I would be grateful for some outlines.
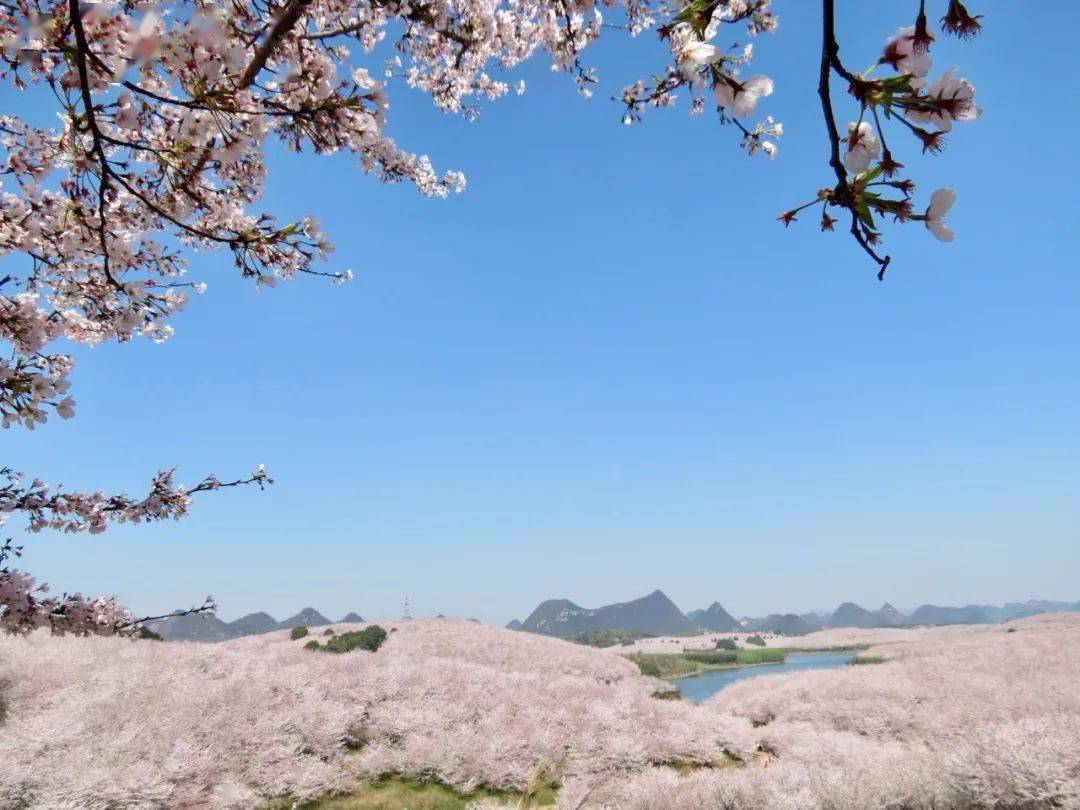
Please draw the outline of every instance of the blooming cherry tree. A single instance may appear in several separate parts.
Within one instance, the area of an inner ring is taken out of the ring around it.
[[[750,71],[754,39],[779,25],[770,0],[369,0],[187,0],[88,2],[77,0],[0,0],[0,78],[13,88],[45,94],[55,101],[56,124],[44,129],[16,115],[0,115],[0,256],[11,269],[0,275],[0,337],[12,350],[0,363],[0,420],[5,428],[34,429],[52,415],[72,418],[76,402],[69,394],[72,357],[56,347],[63,341],[92,344],[143,337],[162,343],[172,334],[171,318],[206,284],[187,275],[188,249],[225,251],[241,275],[262,288],[306,274],[347,282],[350,271],[320,268],[333,246],[312,217],[285,223],[256,207],[264,189],[266,141],[274,137],[296,151],[353,153],[361,169],[386,182],[408,182],[425,196],[442,197],[464,190],[466,178],[456,171],[437,173],[426,156],[405,150],[388,134],[389,88],[400,83],[428,94],[439,109],[474,119],[480,101],[508,94],[512,85],[495,77],[542,52],[589,97],[599,80],[582,53],[609,28],[634,36],[653,28],[670,48],[670,63],[649,81],[636,81],[617,95],[625,124],[639,122],[647,109],[674,105],[677,91],[688,94],[691,115],[712,107],[748,153],[775,157],[782,126],[770,116],[751,121],[774,91],[773,79]],[[821,205],[822,229],[833,230],[834,213],[851,217],[851,234],[884,273],[890,259],[876,252],[881,236],[874,215],[921,221],[941,240],[953,238],[941,219],[955,195],[939,191],[925,214],[913,214],[913,184],[887,144],[884,122],[911,132],[927,152],[940,152],[952,124],[977,118],[973,86],[950,70],[927,86],[932,41],[925,0],[918,4],[915,24],[892,38],[871,70],[854,74],[840,61],[832,0],[822,0],[822,56],[819,86],[835,182],[780,218],[790,224],[801,210]],[[188,489],[175,483],[171,470],[157,474],[145,498],[54,490],[4,469],[0,483],[0,520],[16,512],[26,516],[29,530],[101,531],[110,523],[182,518],[195,494],[238,484],[269,484],[265,469],[225,484],[211,477]],[[37,598],[30,575],[7,566],[13,547],[0,559],[0,626],[13,631],[48,623],[56,629],[107,632],[133,626],[112,602]],[[844,138],[838,132],[829,83],[834,74],[844,82],[859,111]],[[978,32],[981,22],[958,0],[948,0],[942,30],[966,38]],[[716,45],[718,33],[734,29],[749,40],[728,50]],[[380,43],[394,50],[389,61],[373,54]]]

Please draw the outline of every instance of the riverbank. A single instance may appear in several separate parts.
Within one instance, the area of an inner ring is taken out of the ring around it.
[[[771,678],[786,673],[817,670],[840,669],[853,663],[857,654],[850,652],[811,652],[807,653],[795,653],[787,656],[785,662],[758,666],[743,666],[705,671],[698,674],[668,681],[681,699],[694,703],[702,703],[738,681],[767,677]]]
[[[736,651],[718,650],[684,650],[679,653],[630,653],[623,656],[637,665],[642,674],[668,680],[695,676],[708,671],[743,668],[768,664],[783,664],[786,658],[784,651],[768,649],[734,650]]]

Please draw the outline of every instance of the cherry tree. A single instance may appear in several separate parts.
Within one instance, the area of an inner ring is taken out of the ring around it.
[[[775,88],[771,78],[750,72],[754,39],[778,28],[771,0],[295,0],[200,0],[88,2],[77,0],[0,0],[0,75],[10,88],[47,95],[55,105],[56,123],[44,129],[16,115],[0,115],[0,257],[9,269],[0,275],[0,337],[12,350],[0,363],[0,420],[5,428],[33,430],[51,415],[72,418],[76,401],[68,394],[73,360],[56,344],[169,339],[172,316],[206,286],[186,273],[191,249],[225,251],[242,276],[261,289],[306,274],[344,283],[350,271],[321,268],[333,246],[313,218],[283,223],[257,208],[266,177],[265,145],[272,136],[297,151],[354,153],[362,170],[386,182],[408,182],[426,196],[443,197],[466,188],[461,172],[436,172],[428,157],[403,149],[388,134],[389,88],[401,85],[426,93],[440,110],[475,119],[482,103],[525,88],[507,77],[515,66],[542,53],[589,97],[599,79],[582,54],[605,31],[656,32],[671,54],[651,79],[635,81],[615,97],[624,124],[638,123],[650,108],[670,107],[685,93],[692,116],[711,108],[748,154],[775,157],[782,126],[770,115],[755,119]],[[956,193],[940,188],[920,212],[898,156],[898,135],[924,152],[940,153],[954,124],[977,118],[973,86],[952,69],[931,80],[933,34],[926,0],[914,2],[914,22],[888,38],[879,58],[865,72],[855,72],[840,59],[833,0],[821,0],[821,61],[817,87],[827,134],[825,185],[808,200],[780,215],[785,226],[810,209],[820,209],[821,230],[832,230],[841,219],[883,277],[891,259],[881,253],[881,219],[922,223],[942,242],[954,238],[944,220]],[[265,469],[225,483],[212,476],[188,488],[177,483],[170,469],[157,473],[143,498],[56,490],[4,467],[0,472],[0,521],[19,513],[30,531],[101,532],[109,525],[183,518],[196,494],[234,486],[271,483]],[[18,549],[10,541],[0,552],[0,627],[16,632],[47,625],[57,631],[111,633],[138,626],[114,599],[48,598],[27,573],[10,567]],[[942,0],[940,30],[965,39],[978,33],[982,22],[959,0]],[[834,109],[833,79],[843,88],[853,120],[845,124]],[[715,43],[732,29],[747,42],[727,49]]]

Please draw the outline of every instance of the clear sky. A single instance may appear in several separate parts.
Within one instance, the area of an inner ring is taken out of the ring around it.
[[[888,228],[894,265],[884,284],[845,234],[821,234],[811,219],[785,230],[774,217],[830,181],[816,91],[818,4],[777,0],[781,30],[758,41],[754,69],[775,77],[778,91],[761,105],[787,127],[776,161],[742,156],[733,131],[680,105],[626,129],[608,95],[664,64],[654,35],[628,42],[613,31],[591,56],[604,84],[592,100],[579,99],[570,80],[538,61],[521,73],[529,92],[489,104],[473,125],[438,113],[422,95],[398,88],[388,127],[401,143],[469,176],[465,194],[437,202],[360,174],[350,157],[274,156],[265,207],[286,218],[315,213],[338,245],[331,266],[353,268],[357,280],[344,288],[304,279],[259,295],[235,276],[225,255],[194,255],[191,274],[211,287],[178,318],[173,341],[77,350],[77,419],[3,433],[4,463],[66,486],[142,493],[155,470],[176,464],[183,479],[239,475],[265,462],[279,482],[268,491],[229,491],[201,497],[186,522],[117,529],[104,536],[28,537],[24,566],[59,589],[117,593],[137,611],[167,611],[215,595],[226,620],[259,609],[283,617],[310,603],[329,615],[396,616],[407,593],[417,614],[447,613],[499,622],[523,617],[544,597],[567,597],[589,607],[662,589],[686,611],[718,600],[738,615],[836,606],[839,601],[958,604],[1042,597],[1080,599],[1080,339],[1077,332],[1077,152],[1070,138],[1080,120],[1071,87],[1080,5],[1054,3],[1053,24],[1032,25],[1011,2],[973,0],[986,15],[986,34],[969,44],[939,38],[933,75],[956,63],[976,85],[983,118],[957,127],[946,154],[926,160],[897,132],[893,150],[912,168],[922,206],[936,186],[956,187],[955,244],[939,245],[920,224]],[[843,2],[839,9],[846,57],[861,67],[917,4]]]

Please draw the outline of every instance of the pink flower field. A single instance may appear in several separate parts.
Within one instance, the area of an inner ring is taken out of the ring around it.
[[[886,659],[884,663],[837,670],[766,675],[736,683],[700,706],[654,697],[662,684],[639,675],[634,665],[617,655],[554,639],[443,618],[383,624],[394,631],[380,651],[336,655],[306,651],[284,631],[213,645],[31,635],[0,638],[0,808],[248,808],[285,795],[299,801],[352,790],[358,779],[387,774],[434,780],[460,790],[486,786],[521,790],[540,768],[558,785],[559,808],[1080,807],[1080,614],[1057,614],[996,626],[912,630],[862,654]]]

